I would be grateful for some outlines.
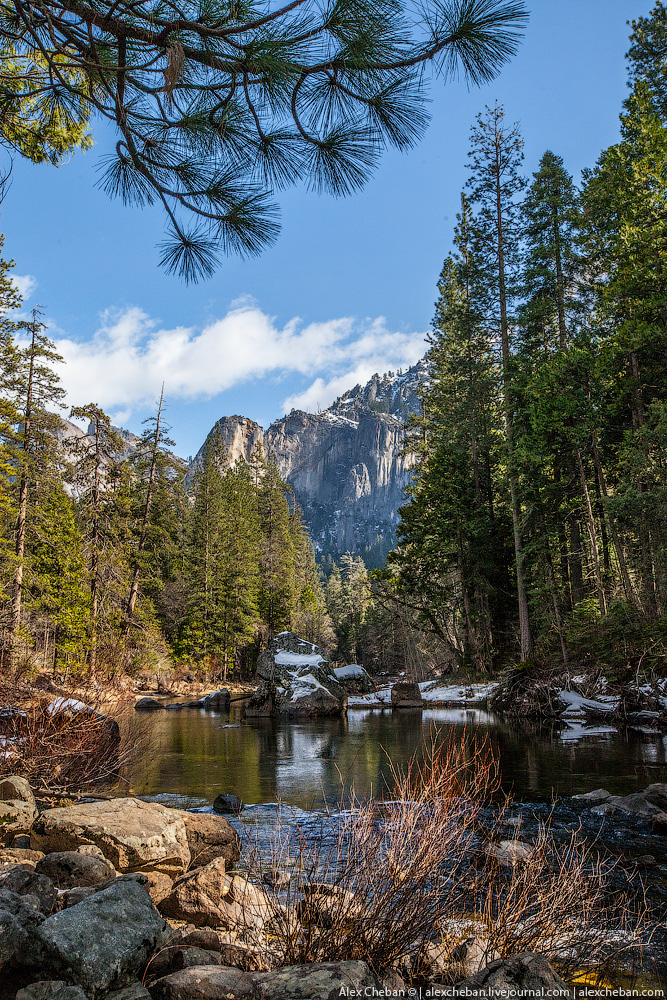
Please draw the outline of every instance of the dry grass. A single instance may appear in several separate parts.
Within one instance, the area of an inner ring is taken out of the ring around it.
[[[283,905],[274,921],[272,946],[279,951],[279,964],[362,959],[377,971],[398,967],[415,983],[457,981],[466,975],[455,948],[473,935],[481,966],[498,956],[505,957],[525,950],[542,952],[566,977],[583,968],[608,970],[639,937],[626,905],[608,896],[610,869],[574,834],[566,846],[557,846],[547,829],[542,830],[527,856],[515,864],[504,865],[488,855],[488,813],[479,815],[498,789],[498,766],[489,746],[462,736],[440,744],[433,742],[421,763],[414,760],[403,773],[395,773],[392,800],[349,800],[314,834],[278,823],[270,859],[251,846],[245,851],[253,877],[262,878],[268,869],[288,869],[293,877],[279,898]],[[492,837],[499,838],[504,807],[500,805]],[[433,963],[434,953],[442,953],[436,967]]]

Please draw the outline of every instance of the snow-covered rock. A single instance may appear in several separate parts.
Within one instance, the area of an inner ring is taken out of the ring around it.
[[[373,687],[373,682],[370,676],[364,668],[356,663],[334,668],[334,673],[338,681],[345,689],[348,693],[361,694],[372,691]]]
[[[320,648],[289,631],[276,636],[258,658],[257,675],[261,682],[260,687],[246,707],[246,714],[251,716],[282,715],[300,716],[327,715],[340,715],[346,711],[347,697],[326,656]]]

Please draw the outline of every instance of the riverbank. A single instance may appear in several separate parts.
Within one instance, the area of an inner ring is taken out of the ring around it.
[[[659,981],[661,940],[652,926],[667,911],[659,892],[639,907],[639,876],[667,866],[666,836],[667,785],[654,786],[621,801],[604,792],[559,802],[552,808],[515,804],[510,810],[484,802],[495,783],[489,760],[481,755],[473,772],[460,770],[469,748],[451,748],[428,773],[414,772],[392,801],[349,801],[343,809],[317,813],[264,807],[226,816],[210,811],[188,811],[130,797],[45,808],[20,777],[0,784],[3,847],[0,851],[0,915],[4,994],[23,1000],[56,1000],[56,988],[30,984],[61,982],[81,990],[60,1000],[174,1000],[178,997],[330,998],[333,988],[383,988],[405,997],[409,989],[462,988],[508,976],[516,986],[528,975],[536,988],[572,983],[583,968],[622,980],[639,960],[643,977]],[[656,855],[629,861],[627,835],[643,826]],[[622,832],[623,851],[607,852],[612,827]],[[118,988],[133,991],[116,998]],[[280,982],[283,993],[270,992]]]

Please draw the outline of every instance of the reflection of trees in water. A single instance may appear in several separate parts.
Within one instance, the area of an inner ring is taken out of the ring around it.
[[[237,729],[220,728],[229,720],[227,715],[192,711],[155,713],[145,720],[149,743],[140,763],[131,773],[132,790],[139,794],[175,793],[211,802],[220,791],[234,792],[247,802],[283,801],[308,807],[323,800],[335,801],[353,786],[360,797],[390,791],[391,769],[423,751],[424,739],[444,739],[453,731],[460,734],[464,728],[470,740],[488,737],[500,761],[503,789],[514,793],[515,798],[549,800],[554,792],[567,795],[603,786],[613,793],[626,793],[667,778],[667,750],[661,736],[628,731],[566,743],[559,739],[557,727],[517,727],[475,710],[458,709],[395,713],[389,712],[350,713],[349,719],[327,719],[293,722],[282,720],[255,720]]]

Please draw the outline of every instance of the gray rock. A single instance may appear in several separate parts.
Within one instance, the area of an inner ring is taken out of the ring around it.
[[[259,1000],[260,995],[249,975],[237,969],[212,966],[201,966],[183,970],[157,980],[151,985],[150,992],[153,1000],[229,1000]],[[289,994],[284,994],[280,1000],[287,1000]]]
[[[0,889],[0,966],[18,953],[22,952],[45,918],[38,908],[38,901],[35,897],[21,896],[7,890]]]
[[[423,708],[423,702],[421,692],[417,683],[410,681],[399,681],[394,684],[391,691],[391,700],[392,708]]]
[[[38,898],[40,911],[48,916],[55,909],[58,896],[56,888],[53,883],[47,876],[37,873],[29,867],[17,867],[0,874],[0,889],[6,890],[21,896],[29,896]]]
[[[33,804],[35,802],[31,787],[27,779],[21,776],[12,775],[4,778],[0,779],[0,801],[21,801]]]
[[[189,921],[196,926],[220,927],[241,932],[261,929],[266,921],[275,914],[276,906],[264,891],[240,876],[226,874],[224,861],[219,859],[203,867],[188,873],[175,881],[170,895],[159,904],[160,912],[171,918]]]
[[[151,712],[165,709],[165,705],[155,699],[147,697],[145,697],[138,700],[135,704],[135,711],[142,712]]]
[[[78,851],[68,851],[64,852],[54,852],[44,856],[37,864],[36,871],[41,874],[48,876],[58,889],[70,889],[76,887],[97,886],[108,881],[116,876],[116,872],[112,864],[104,858],[95,855],[91,856],[83,854]]]
[[[565,997],[573,995],[570,989],[554,971],[544,956],[535,953],[525,952],[506,959],[501,959],[491,963],[475,975],[457,984],[456,993],[465,997],[465,990],[476,990],[479,997],[510,996],[520,995],[513,991],[521,990],[528,996],[556,996]],[[549,992],[557,989],[558,993]]]
[[[288,885],[292,877],[290,872],[276,868],[271,868],[263,872],[263,880],[265,884],[272,888],[280,888]]]
[[[283,967],[267,972],[251,974],[252,981],[257,986],[261,1000],[333,1000],[345,994],[344,990],[361,990],[361,996],[370,995],[373,988],[380,989],[381,983],[363,961],[342,961]]]
[[[262,684],[256,695],[246,706],[246,715],[275,714],[293,716],[343,715],[347,708],[347,697],[344,689],[338,681],[326,656],[320,648],[289,631],[276,636],[258,658],[257,675]]]
[[[35,868],[37,864],[44,856],[43,852],[33,851],[29,849],[14,847],[0,849],[0,864],[20,864],[25,867]]]
[[[190,857],[186,827],[180,812],[166,808],[158,803],[150,803],[134,798],[120,798],[45,810],[38,818],[32,827],[31,842],[33,848],[47,852],[76,850],[81,844],[96,844],[117,870],[125,872],[144,870],[164,871],[168,874],[179,874],[188,868]]]
[[[59,980],[54,981],[42,981],[31,984],[16,993],[16,1000],[87,1000],[86,995],[79,987],[71,985]]]
[[[217,814],[238,814],[244,810],[244,802],[236,795],[229,793],[220,793],[213,802],[213,808]]]
[[[178,946],[166,945],[149,962],[145,971],[145,978],[151,981],[167,976],[187,968],[199,966],[220,966],[225,965],[219,952],[212,952],[190,945]]]
[[[240,837],[227,819],[220,815],[213,815],[209,813],[196,813],[183,810],[172,810],[180,815],[185,825],[188,845],[191,856],[190,867],[205,865],[218,858],[224,858],[228,869],[239,860],[241,852]]]
[[[660,812],[667,813],[667,783],[654,783],[646,787],[643,793],[648,802],[657,807]]]
[[[231,695],[228,689],[223,688],[204,697],[199,701],[199,705],[205,709],[219,711],[225,710],[229,707]]]
[[[13,843],[15,837],[27,833],[37,815],[37,809],[34,797],[29,784],[26,779],[20,776],[8,776],[0,781],[0,842],[8,845]]]
[[[219,954],[223,965],[241,969],[245,971],[261,971],[272,967],[278,963],[276,956],[267,947],[258,947],[246,944],[234,938],[231,934],[210,928],[187,928],[178,933],[177,937],[168,943],[201,949]]]
[[[119,990],[112,991],[106,994],[105,1000],[151,1000],[150,992],[138,980],[137,981]]]
[[[490,843],[486,845],[485,852],[489,857],[495,860],[505,867],[511,867],[526,861],[532,854],[533,848],[529,845],[516,840],[503,840],[495,843]]]
[[[611,793],[604,789],[600,788],[589,792],[576,795],[572,797],[575,800],[583,802],[589,807],[596,806],[608,801],[611,797]]]
[[[143,887],[131,880],[118,880],[112,887],[95,893],[75,906],[49,917],[37,928],[24,959],[24,964],[45,970],[79,986],[94,996],[115,987],[120,988],[135,977],[137,971],[164,942],[168,932],[164,921],[155,909],[149,896]]]

